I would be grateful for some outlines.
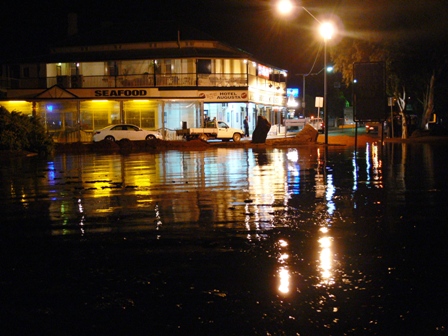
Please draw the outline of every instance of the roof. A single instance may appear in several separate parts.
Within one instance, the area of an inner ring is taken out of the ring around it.
[[[174,41],[179,39],[184,40],[216,40],[215,38],[195,28],[173,21],[147,21],[143,22],[135,21],[137,22],[107,23],[103,23],[100,28],[88,32],[83,34],[77,34],[68,37],[64,40],[57,43],[55,46],[84,46],[110,44],[123,43],[151,42]]]
[[[247,52],[237,48],[231,47],[221,42],[217,41],[213,37],[194,28],[171,21],[162,21],[158,22],[137,22],[114,24],[105,24],[100,28],[81,35],[74,35],[55,44],[50,53],[19,60],[15,59],[12,63],[46,63],[69,62],[90,62],[110,60],[126,60],[149,59],[176,58],[248,58],[252,59],[252,55]]]

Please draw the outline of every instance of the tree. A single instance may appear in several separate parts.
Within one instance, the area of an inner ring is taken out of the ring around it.
[[[395,98],[399,103],[399,112],[403,119],[402,126],[403,130],[402,137],[407,136],[407,132],[405,115],[407,100],[406,91],[419,103],[414,105],[415,112],[421,113],[421,127],[426,126],[434,110],[436,96],[435,95],[438,77],[446,71],[447,58],[441,50],[435,50],[431,55],[423,46],[396,42],[373,42],[346,38],[336,46],[331,49],[331,56],[336,70],[342,73],[343,80],[346,85],[350,85],[353,77],[353,63],[358,62],[384,62],[386,66],[387,82],[386,81],[387,95]]]
[[[32,116],[30,117],[19,112],[13,111],[11,113],[1,106],[0,107],[0,150],[23,151],[33,152],[44,155],[52,154],[54,148],[54,144],[52,138],[45,130],[38,118]]]
[[[403,96],[401,97],[400,97],[398,92],[395,93],[397,97],[397,102],[399,109],[399,113],[402,119],[402,139],[406,139],[408,135],[407,128],[407,119],[405,114],[406,102],[406,94],[405,89],[404,87],[402,92]]]
[[[386,70],[393,60],[392,53],[393,50],[386,45],[381,45],[376,43],[352,39],[345,38],[337,45],[331,48],[330,56],[333,62],[335,71],[342,73],[342,80],[347,87],[351,85],[353,78],[353,64],[357,62],[386,62]]]
[[[424,101],[423,105],[425,108],[421,124],[422,128],[427,128],[427,125],[429,121],[430,120],[434,110],[434,88],[435,78],[435,74],[433,71],[427,91],[424,97]]]

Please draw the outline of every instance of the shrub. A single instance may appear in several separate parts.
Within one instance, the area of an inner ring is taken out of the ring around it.
[[[15,111],[11,112],[7,111],[4,107],[0,106],[0,150],[25,151],[33,152],[43,155],[47,155],[52,153],[54,149],[54,143],[50,135],[48,135],[38,117],[24,115],[20,112]]]

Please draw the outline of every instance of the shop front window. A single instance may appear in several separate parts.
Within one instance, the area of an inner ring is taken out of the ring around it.
[[[65,102],[46,101],[46,102],[37,104],[36,109],[36,114],[40,117],[46,128],[50,133],[54,133],[60,131],[75,131],[77,128],[77,106],[75,101]]]
[[[107,126],[111,124],[116,124],[120,123],[120,112],[119,102],[115,101],[102,101],[89,101],[81,102],[80,109],[80,125],[81,129],[87,131],[91,131],[96,129],[100,129]]]
[[[145,129],[156,129],[158,125],[157,121],[158,103],[155,101],[129,101],[124,103],[124,119],[126,123],[133,124]]]
[[[184,123],[189,127],[199,127],[201,124],[198,108],[197,110],[197,104],[191,102],[178,102],[174,103],[165,103],[165,116],[166,114],[165,123],[165,128],[174,130],[181,128]]]

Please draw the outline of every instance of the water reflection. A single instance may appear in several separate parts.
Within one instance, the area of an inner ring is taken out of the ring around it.
[[[51,276],[39,276],[36,282],[45,287],[46,281],[58,289],[55,306],[41,293],[40,309],[57,315],[58,307],[69,307],[72,300],[95,316],[99,310],[95,298],[102,297],[101,309],[108,313],[113,311],[118,322],[123,311],[105,308],[121,302],[134,302],[126,318],[137,310],[135,321],[150,320],[159,334],[164,334],[167,325],[190,334],[411,334],[416,330],[423,334],[446,329],[446,292],[443,274],[445,265],[438,259],[447,253],[446,238],[448,234],[443,210],[447,203],[448,185],[445,172],[448,159],[446,149],[435,146],[367,143],[366,147],[355,151],[349,147],[326,148],[311,146],[293,148],[229,149],[120,155],[60,155],[47,162],[32,159],[12,161],[1,167],[2,237],[28,235],[35,242],[44,237],[65,254],[61,257],[52,249],[23,266],[12,261],[4,270],[19,270],[25,275],[29,267],[34,275],[47,269],[47,259],[60,266],[53,270]],[[14,285],[27,289],[26,276],[18,276],[12,273],[3,283],[14,293]],[[10,260],[15,260],[13,251],[31,249],[26,258],[15,258],[22,261],[33,257],[33,244],[24,244],[18,248],[3,248]],[[95,290],[88,292],[77,283],[95,283]],[[11,247],[17,239],[2,238],[2,244]],[[37,217],[41,222],[40,230],[34,230]],[[68,295],[73,288],[79,289],[76,295]],[[16,301],[12,298],[6,303],[12,307]],[[78,281],[81,273],[89,281]],[[67,241],[77,248],[66,247]]]
[[[287,264],[288,258],[289,260],[289,255],[287,251],[288,243],[282,239],[278,241],[278,247],[279,251],[278,256],[278,262],[279,266],[278,271],[279,284],[278,289],[280,293],[284,294],[288,294],[290,291],[290,282],[291,276],[289,268]]]
[[[382,151],[377,143],[367,143],[363,158],[361,152],[348,149],[326,153],[319,147],[305,147],[278,149],[229,149],[221,148],[214,151],[184,152],[170,152],[157,154],[109,155],[62,155],[47,163],[45,167],[37,168],[32,181],[24,183],[25,179],[16,179],[6,188],[1,188],[6,197],[14,201],[25,209],[39,201],[48,203],[49,208],[48,215],[53,224],[53,234],[65,234],[77,232],[84,234],[97,230],[104,231],[134,229],[157,230],[161,234],[165,229],[179,225],[192,225],[220,227],[244,227],[247,231],[256,232],[282,226],[294,226],[305,219],[297,217],[305,211],[318,225],[330,227],[343,217],[351,216],[350,209],[358,209],[358,215],[368,206],[371,214],[385,202],[385,194],[373,192],[367,200],[363,194],[367,188],[384,189]],[[400,145],[383,148],[388,159],[387,178],[388,197],[396,201],[405,202],[405,190],[419,186],[406,185],[407,175],[421,173],[422,188],[429,188],[435,192],[439,184],[434,173],[438,160],[431,146],[421,146],[408,153],[406,145]],[[422,163],[415,172],[414,155],[420,155]],[[350,161],[337,159],[342,155],[350,154]],[[347,194],[348,186],[352,191]]]
[[[318,240],[320,249],[319,252],[319,263],[318,267],[320,271],[320,280],[318,285],[322,286],[327,285],[333,285],[335,282],[333,274],[333,251],[332,249],[333,237],[329,236],[328,237],[329,229],[324,227],[319,229],[321,234]]]
[[[320,199],[324,197],[325,191],[325,184],[326,164],[325,160],[326,158],[322,155],[322,151],[319,147],[317,150],[317,159],[318,165],[316,171],[315,177],[315,181],[316,197]]]
[[[378,143],[375,142],[371,144],[369,143],[366,144],[366,170],[367,180],[370,183],[375,185],[380,188],[382,187],[381,180],[381,174],[382,162],[379,156],[379,150]]]

